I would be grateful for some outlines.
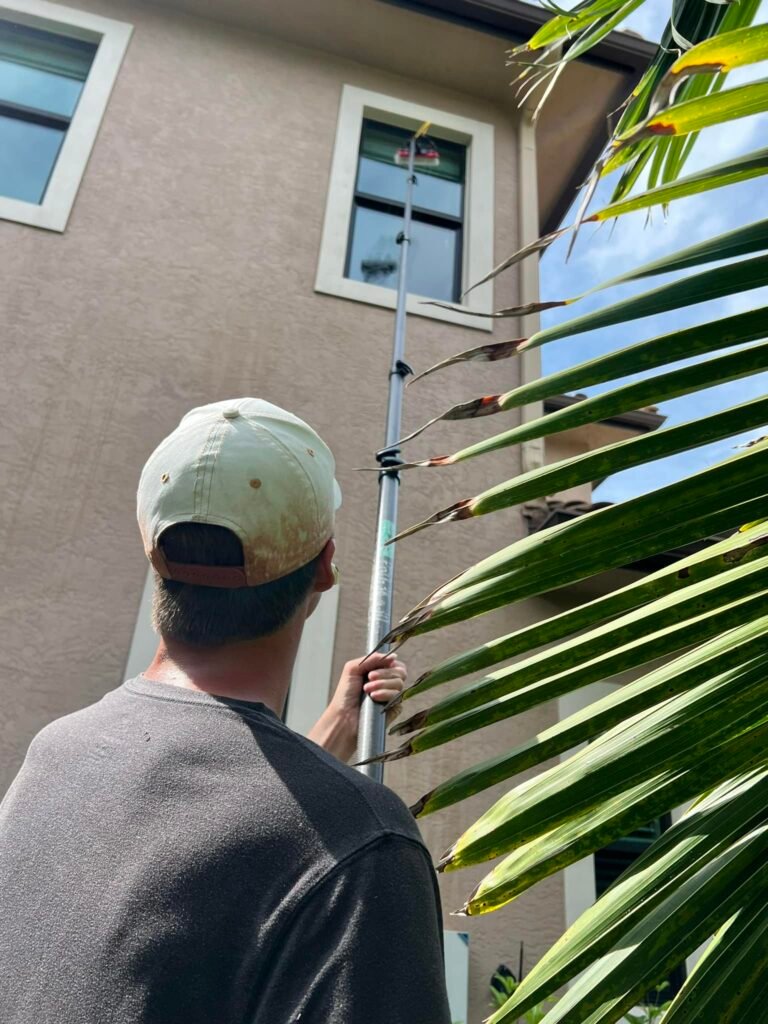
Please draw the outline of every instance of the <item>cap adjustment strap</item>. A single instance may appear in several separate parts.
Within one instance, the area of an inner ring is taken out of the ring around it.
[[[245,587],[249,585],[244,566],[214,566],[180,563],[167,560],[158,548],[154,548],[149,553],[149,557],[152,564],[161,577],[179,582],[202,586],[233,589]]]
[[[240,566],[229,566],[225,567],[177,563],[166,560],[166,564],[170,573],[170,580],[196,585],[231,589],[246,587],[248,583],[244,567]]]

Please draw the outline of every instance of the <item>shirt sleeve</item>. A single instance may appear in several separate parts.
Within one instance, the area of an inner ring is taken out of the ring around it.
[[[305,899],[279,944],[265,988],[255,996],[256,1012],[252,1024],[450,1024],[443,965],[441,912],[435,874],[425,849],[412,838],[387,833],[345,860]]]

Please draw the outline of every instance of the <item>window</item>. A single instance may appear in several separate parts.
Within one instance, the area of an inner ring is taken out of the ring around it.
[[[17,5],[0,5],[0,217],[54,230],[63,231],[115,77],[130,35],[130,26],[38,0],[19,1]]]
[[[52,171],[97,49],[96,43],[59,36],[52,33],[0,19],[0,195],[41,204]]]
[[[408,169],[395,163],[395,152],[408,146],[410,133],[404,129],[365,118],[363,122],[346,269],[346,277],[389,288],[397,287],[400,247],[396,240],[402,226]],[[458,303],[461,293],[462,236],[466,147],[439,139],[437,146],[440,156],[438,167],[418,169],[414,191],[411,242],[408,267],[408,291],[434,299]]]
[[[493,267],[493,126],[346,85],[342,96],[315,290],[372,304],[394,308],[400,247],[395,240],[402,227],[407,171],[394,163],[394,154],[426,119],[432,123],[429,132],[440,153],[439,167],[417,169],[408,276],[408,312],[490,331],[492,322],[468,314],[492,312],[492,281],[474,290],[462,301],[463,290]],[[458,310],[446,310],[422,304],[426,298],[456,303]]]

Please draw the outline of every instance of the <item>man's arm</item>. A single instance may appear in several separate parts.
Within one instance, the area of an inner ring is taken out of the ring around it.
[[[377,702],[385,703],[397,696],[404,688],[407,676],[406,666],[392,654],[375,653],[365,658],[346,662],[333,697],[328,707],[309,734],[309,738],[342,761],[348,761],[356,749],[360,704],[364,692]]]
[[[450,1024],[444,976],[441,915],[435,875],[425,849],[416,840],[392,832],[378,837],[337,866],[305,899],[279,943],[269,976],[259,990],[253,1024]]]

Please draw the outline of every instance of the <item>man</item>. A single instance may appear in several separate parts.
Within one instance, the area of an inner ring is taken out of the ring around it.
[[[0,811],[0,1022],[8,1024],[448,1024],[442,968],[439,905],[432,867],[409,812],[394,794],[341,763],[353,749],[361,688],[383,700],[403,686],[404,667],[390,656],[347,664],[340,689],[308,741],[289,731],[280,720],[304,623],[335,579],[333,525],[340,498],[331,451],[302,420],[262,400],[240,399],[193,409],[148,459],[138,488],[138,519],[147,554],[156,572],[153,617],[161,641],[149,669],[91,706],[50,724],[36,737]]]

